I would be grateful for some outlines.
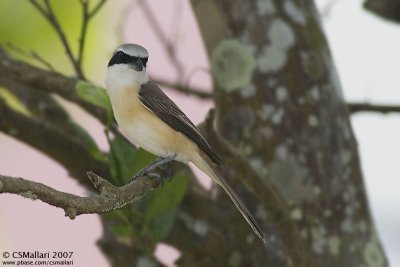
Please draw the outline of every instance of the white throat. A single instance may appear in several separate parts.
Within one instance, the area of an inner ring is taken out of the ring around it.
[[[146,71],[146,68],[139,72],[131,68],[127,65],[121,64],[116,64],[108,67],[107,69],[105,82],[107,91],[111,92],[117,90],[119,90],[127,86],[139,86],[148,82],[149,78]]]

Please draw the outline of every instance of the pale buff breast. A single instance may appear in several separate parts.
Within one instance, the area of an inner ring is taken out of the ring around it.
[[[191,159],[187,157],[196,151],[197,146],[185,136],[182,134],[177,132],[145,107],[141,102],[137,96],[138,88],[126,87],[125,88],[116,92],[115,91],[110,94],[110,97],[116,119],[121,129],[128,137],[132,142],[146,150],[158,156],[165,157],[172,154],[176,154],[179,161],[186,162]]]

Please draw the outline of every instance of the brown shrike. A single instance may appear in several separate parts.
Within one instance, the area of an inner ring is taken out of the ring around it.
[[[136,44],[123,44],[116,49],[108,65],[106,77],[106,89],[110,98],[116,120],[123,131],[132,142],[146,150],[162,158],[157,165],[175,160],[186,163],[190,161],[222,187],[231,199],[237,208],[256,234],[265,242],[265,235],[247,208],[218,171],[216,166],[221,165],[222,161],[202,136],[196,127],[178,107],[154,82],[150,81],[146,69],[149,54],[145,48]]]

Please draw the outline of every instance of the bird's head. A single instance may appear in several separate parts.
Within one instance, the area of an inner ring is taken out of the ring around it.
[[[143,47],[139,45],[135,44],[124,44],[116,48],[108,64],[106,78],[106,88],[117,86],[136,85],[140,85],[148,82],[149,79],[146,71],[146,67],[149,55],[147,50]]]

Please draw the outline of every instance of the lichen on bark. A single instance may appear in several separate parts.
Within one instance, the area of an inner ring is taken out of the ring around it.
[[[248,1],[219,1],[206,0],[199,6],[198,1],[192,1],[209,55],[216,53],[219,44],[233,40],[245,43],[258,63],[251,76],[251,81],[238,86],[236,90],[225,90],[218,80],[214,83],[218,133],[229,142],[236,153],[245,159],[240,165],[228,166],[227,175],[233,181],[241,180],[252,194],[247,193],[238,181],[234,183],[236,189],[250,206],[257,206],[256,220],[260,220],[268,235],[276,240],[278,255],[270,253],[263,259],[264,251],[258,250],[252,252],[261,257],[267,266],[370,266],[371,262],[379,265],[388,266],[377,236],[372,234],[374,228],[370,215],[361,173],[356,142],[351,127],[341,88],[317,11],[312,1],[302,2],[292,0]],[[213,7],[220,14],[224,27],[214,31],[204,23],[205,10],[201,6]],[[241,266],[257,266],[255,262],[243,251]],[[256,177],[242,176],[252,172],[257,173]],[[371,236],[377,237],[371,242]],[[241,239],[237,232],[235,237]],[[356,224],[362,220],[362,225]],[[246,172],[241,170],[249,168]]]

